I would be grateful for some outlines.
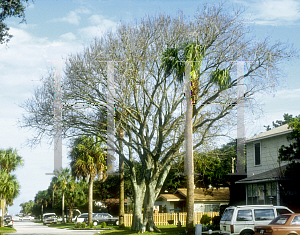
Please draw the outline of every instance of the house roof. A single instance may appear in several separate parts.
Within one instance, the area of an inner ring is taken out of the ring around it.
[[[288,124],[285,124],[281,126],[262,133],[258,135],[256,135],[250,138],[246,139],[246,143],[247,143],[259,140],[266,138],[267,138],[279,135],[286,134],[292,132],[292,131],[293,130],[288,128]]]
[[[230,198],[230,193],[229,188],[209,189],[200,189],[196,188],[195,190],[194,188],[194,200],[199,202],[200,201],[210,202],[221,201],[229,202]],[[158,202],[159,200],[164,199],[168,201],[182,201],[186,200],[187,194],[187,189],[185,188],[178,188],[174,194],[161,194],[157,199]]]
[[[106,204],[119,204],[119,199],[113,198],[109,198],[111,199],[107,199],[103,202]],[[124,199],[124,203],[127,204],[127,199]]]
[[[170,201],[185,201],[185,197],[182,195],[178,193],[179,194],[160,194],[160,195],[157,199],[157,201],[160,201],[160,199],[164,198],[165,200]]]
[[[245,183],[243,184],[252,183],[262,182],[271,181],[275,181],[280,179],[282,175],[284,170],[286,169],[287,165],[283,165],[285,166],[278,167],[268,171],[258,174],[245,178],[236,182],[237,183]]]

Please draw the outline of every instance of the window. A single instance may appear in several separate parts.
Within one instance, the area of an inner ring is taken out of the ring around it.
[[[220,205],[218,204],[206,204],[204,210],[204,212],[219,212],[220,210]]]
[[[261,163],[261,156],[260,143],[256,143],[255,145],[254,143],[255,153],[255,165],[260,165]]]
[[[278,216],[268,224],[276,224],[274,225],[278,224],[281,225],[285,224],[288,219],[289,219],[290,215],[282,215]]]
[[[232,209],[226,209],[221,219],[221,221],[231,221],[233,214],[234,210]]]
[[[273,220],[275,217],[274,210],[272,209],[255,209],[254,211],[255,219],[256,221]]]
[[[254,220],[252,218],[252,211],[250,210],[239,210],[237,215],[237,219],[235,220],[240,221],[250,221]]]
[[[291,225],[300,225],[300,216],[295,216],[292,222],[291,221]]]

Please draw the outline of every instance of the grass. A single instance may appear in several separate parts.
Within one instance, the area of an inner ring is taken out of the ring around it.
[[[16,229],[8,227],[0,227],[0,234],[5,233],[12,233],[16,232]]]
[[[175,225],[169,225],[165,226],[157,226],[161,231],[161,233],[151,232],[146,232],[143,234],[160,235],[174,235],[185,234],[184,229],[185,229],[184,227],[180,228],[179,228]],[[126,234],[124,235],[132,234],[136,234],[137,232],[130,231],[130,227],[127,227],[123,229],[119,229],[118,226],[114,226],[113,225],[114,229],[110,230],[101,231],[100,235],[105,234]],[[95,234],[97,234],[96,232]]]
[[[74,223],[59,223],[55,224],[48,224],[50,225],[46,224],[50,227],[56,228],[60,229],[69,228],[74,228]]]

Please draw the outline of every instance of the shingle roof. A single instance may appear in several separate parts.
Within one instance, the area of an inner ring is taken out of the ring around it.
[[[160,196],[161,197],[167,200],[168,201],[180,201],[185,200],[185,197],[180,194],[160,194],[159,198],[158,196],[158,201]]]
[[[290,133],[292,130],[293,129],[288,129],[288,124],[285,124],[281,126],[262,133],[258,135],[256,135],[250,138],[246,139],[246,143],[262,139],[279,135]]]
[[[238,181],[235,183],[246,183],[244,184],[251,183],[262,182],[271,181],[275,181],[280,179],[281,176],[282,178],[282,174],[288,165],[285,165],[259,174],[254,175]]]
[[[109,198],[111,199],[107,199],[103,202],[106,204],[119,204],[119,199],[113,198]],[[124,203],[127,204],[127,199],[124,199]]]
[[[197,201],[207,201],[205,202],[214,201],[229,201],[230,199],[230,193],[229,188],[210,189],[207,189],[197,188],[195,189],[194,190],[194,200]],[[187,189],[185,188],[180,188],[174,193],[179,193],[184,196],[186,197],[187,193]]]

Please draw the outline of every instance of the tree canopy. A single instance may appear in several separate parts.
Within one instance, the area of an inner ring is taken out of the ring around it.
[[[26,2],[28,5],[29,0],[1,0],[0,3],[0,44],[7,43],[12,37],[13,36],[9,34],[9,27],[4,22],[7,18],[12,17],[16,17],[21,18],[21,23],[26,21],[25,18],[25,6]]]

